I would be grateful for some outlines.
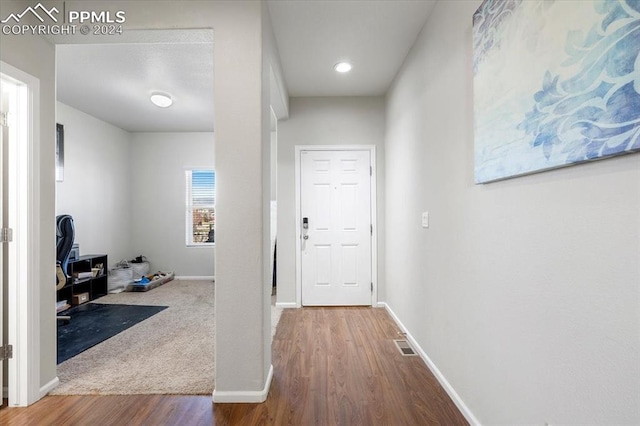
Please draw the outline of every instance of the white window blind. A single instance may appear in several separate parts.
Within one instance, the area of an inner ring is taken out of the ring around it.
[[[194,169],[185,171],[186,179],[186,243],[188,246],[211,245],[215,243],[215,171],[207,169]]]

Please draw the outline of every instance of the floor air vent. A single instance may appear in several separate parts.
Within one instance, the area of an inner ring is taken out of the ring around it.
[[[394,342],[402,355],[405,356],[417,356],[417,354],[413,348],[411,346],[407,340],[394,340]]]

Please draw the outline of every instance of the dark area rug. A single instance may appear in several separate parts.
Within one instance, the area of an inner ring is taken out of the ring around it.
[[[58,321],[57,334],[57,363],[59,364],[108,339],[167,308],[167,306],[154,306],[86,303],[72,308],[60,314],[72,316],[70,322]]]

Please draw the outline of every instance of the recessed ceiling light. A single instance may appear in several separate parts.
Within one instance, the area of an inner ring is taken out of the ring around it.
[[[162,108],[166,108],[172,105],[173,102],[171,96],[169,95],[164,94],[160,93],[153,93],[150,98],[152,103],[153,103],[157,106]]]
[[[344,73],[348,72],[352,69],[352,65],[348,62],[343,61],[336,64],[334,66],[335,71],[339,72],[340,73]]]

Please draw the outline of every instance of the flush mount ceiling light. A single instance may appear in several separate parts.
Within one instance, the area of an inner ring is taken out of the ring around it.
[[[151,102],[157,106],[162,108],[166,108],[172,105],[173,101],[170,95],[159,93],[153,93],[150,98]]]
[[[344,73],[348,72],[352,69],[352,65],[348,62],[344,61],[342,62],[336,63],[334,66],[335,71],[339,72],[340,73]]]

